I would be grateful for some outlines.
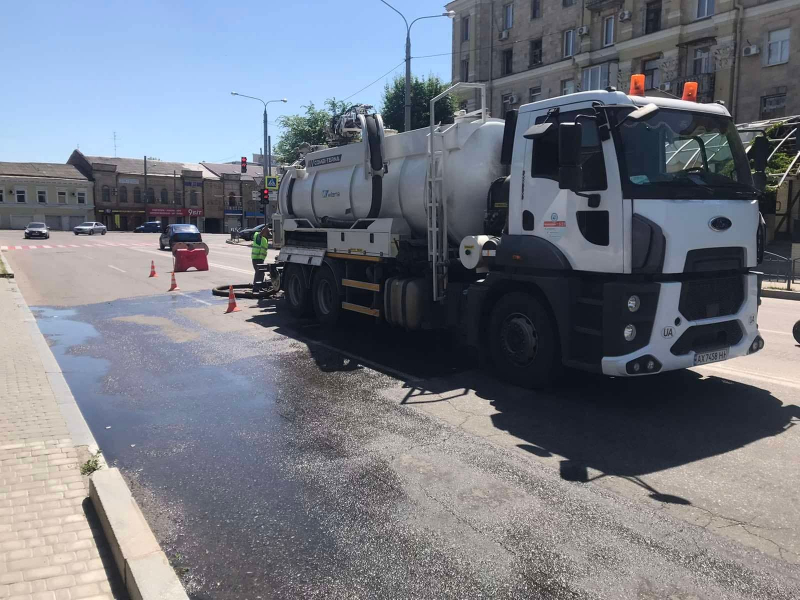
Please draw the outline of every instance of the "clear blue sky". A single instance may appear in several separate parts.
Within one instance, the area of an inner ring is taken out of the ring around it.
[[[113,131],[117,132],[117,156],[149,156],[185,162],[234,160],[258,151],[262,144],[262,105],[254,101],[230,96],[232,90],[267,99],[286,97],[289,103],[269,105],[271,124],[281,114],[297,114],[310,100],[319,106],[327,97],[346,98],[404,60],[405,25],[400,17],[377,0],[362,0],[354,3],[284,0],[255,2],[117,1],[18,0],[3,3],[3,29],[0,39],[0,68],[4,87],[0,99],[0,161],[65,162],[77,144],[85,154],[113,156]],[[451,52],[451,22],[449,18],[419,20],[412,28],[412,56]],[[396,0],[392,3],[409,19],[442,12],[444,2]],[[434,73],[450,80],[450,56],[412,60],[413,74]],[[388,76],[350,100],[379,105],[383,84]],[[274,147],[279,135],[277,126],[269,125]],[[394,73],[403,74],[402,64]]]

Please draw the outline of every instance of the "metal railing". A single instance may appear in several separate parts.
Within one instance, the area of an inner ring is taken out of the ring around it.
[[[673,93],[679,97],[683,95],[683,87],[686,82],[698,82],[697,99],[698,102],[712,102],[714,98],[715,82],[715,73],[702,73],[697,75],[686,76],[672,80],[672,84],[675,91]]]
[[[797,263],[800,262],[800,258],[796,259],[789,258],[770,252],[764,251],[764,259],[761,265],[764,280],[771,281],[786,282],[786,289],[791,291],[791,286],[798,278],[798,272]]]

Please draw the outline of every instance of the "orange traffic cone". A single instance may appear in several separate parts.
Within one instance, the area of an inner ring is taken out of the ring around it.
[[[235,312],[239,312],[241,309],[237,306],[232,286],[231,284],[229,287],[229,301],[228,306],[224,314]]]
[[[177,284],[175,277],[175,273],[173,270],[172,274],[170,287],[167,292],[177,291],[175,290],[180,290],[180,289]]]
[[[151,278],[154,277],[158,277],[158,276],[155,269],[154,262],[155,261],[151,261],[151,269],[149,277]]]

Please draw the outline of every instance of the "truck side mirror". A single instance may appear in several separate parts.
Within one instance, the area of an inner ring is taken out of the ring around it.
[[[582,185],[581,149],[582,145],[582,125],[578,123],[560,123],[558,130],[559,181],[559,189],[581,190]]]
[[[765,171],[767,165],[769,149],[769,143],[765,135],[760,135],[754,138],[752,147],[749,153],[749,155],[753,162],[753,169],[757,172],[761,172]]]

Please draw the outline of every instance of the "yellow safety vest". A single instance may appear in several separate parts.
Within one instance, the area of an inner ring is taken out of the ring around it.
[[[261,260],[266,259],[268,247],[268,238],[260,232],[254,233],[251,255],[251,260]]]

